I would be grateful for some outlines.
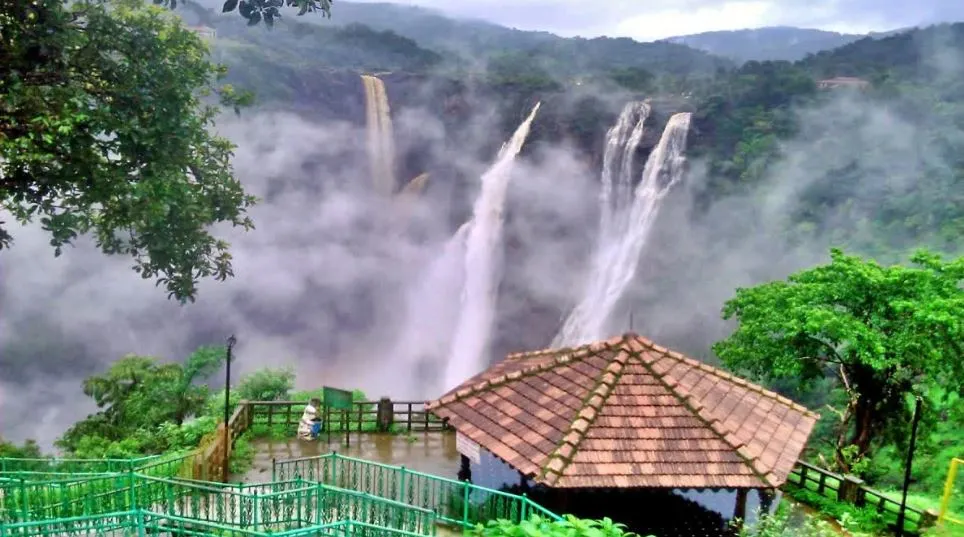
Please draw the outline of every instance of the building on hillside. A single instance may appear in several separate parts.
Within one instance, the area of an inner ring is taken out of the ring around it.
[[[864,79],[853,77],[836,77],[828,79],[820,80],[817,84],[819,89],[828,89],[849,88],[863,90],[867,89],[870,85],[870,82]]]
[[[210,27],[204,26],[189,26],[188,28],[196,33],[201,37],[205,39],[216,39],[216,29]]]
[[[640,534],[670,537],[731,535],[736,531],[730,520],[752,518],[755,511],[773,508],[776,489],[786,482],[817,420],[817,415],[781,396],[732,375],[659,346],[635,333],[580,347],[514,354],[428,404],[427,409],[455,428],[463,465],[457,478],[490,488],[524,492],[550,510],[593,518],[609,517]]]

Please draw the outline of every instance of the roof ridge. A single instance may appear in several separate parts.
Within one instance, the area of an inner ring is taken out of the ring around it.
[[[768,473],[761,472],[755,463],[755,460],[745,455],[743,445],[738,445],[730,439],[728,434],[719,427],[718,420],[708,420],[698,412],[702,408],[692,395],[685,397],[675,389],[675,385],[669,384],[661,374],[655,371],[647,361],[640,358],[637,353],[636,357],[638,361],[651,375],[661,385],[686,408],[691,412],[694,417],[705,425],[739,457],[744,461],[753,473],[763,484],[773,486]],[[679,353],[654,344],[650,342],[647,346],[650,350],[672,359],[686,363],[685,357]],[[689,358],[690,362],[695,362],[696,366],[705,371],[712,372],[715,368]]]
[[[632,356],[624,345],[625,341],[623,336],[605,341],[599,350],[616,350],[616,354],[605,367],[601,369],[596,385],[588,391],[583,403],[566,432],[555,449],[548,455],[538,479],[546,485],[551,486],[558,481],[578,451],[579,446],[621,377],[627,362]]]
[[[496,377],[478,382],[474,385],[465,387],[426,404],[426,410],[430,410],[453,403],[479,393],[502,385],[510,381],[516,380],[549,370],[559,366],[581,361],[590,356],[621,343],[623,338],[619,337],[608,340],[589,343],[575,347],[541,350],[515,354],[507,356],[505,360],[515,356],[514,360],[554,355],[558,355],[553,360],[540,364],[536,364],[503,374]]]

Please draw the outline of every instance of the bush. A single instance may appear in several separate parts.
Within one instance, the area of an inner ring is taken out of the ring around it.
[[[739,537],[838,537],[842,534],[848,534],[854,537],[862,536],[866,534],[856,531],[851,527],[842,525],[845,532],[838,531],[832,523],[819,517],[802,513],[798,516],[792,516],[793,508],[784,504],[773,514],[760,514],[756,523],[743,526],[739,532]]]
[[[599,520],[580,519],[571,515],[566,515],[563,520],[555,521],[535,515],[527,520],[517,523],[507,520],[494,520],[484,524],[479,524],[472,533],[476,537],[637,537],[635,533],[627,531],[625,525],[613,522],[609,517]]]
[[[276,369],[264,368],[245,376],[238,385],[237,389],[240,399],[254,401],[268,401],[283,400],[287,398],[294,385],[294,373],[289,369]]]

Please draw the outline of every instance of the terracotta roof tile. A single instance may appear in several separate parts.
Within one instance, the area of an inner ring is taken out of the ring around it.
[[[784,483],[816,421],[816,415],[787,399],[730,374],[665,349],[638,335],[628,335],[576,348],[513,354],[429,404],[430,409],[472,440],[542,484],[555,487],[645,487],[698,488],[775,487]]]

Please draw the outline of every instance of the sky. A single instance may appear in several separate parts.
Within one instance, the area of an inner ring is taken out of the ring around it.
[[[645,41],[709,31],[778,26],[793,26],[851,33],[863,33],[888,30],[937,22],[964,20],[964,3],[960,0],[775,0],[600,0],[596,2],[573,0],[392,0],[393,2],[435,8],[454,16],[483,19],[502,25],[527,30],[543,30],[565,36],[623,36]]]

